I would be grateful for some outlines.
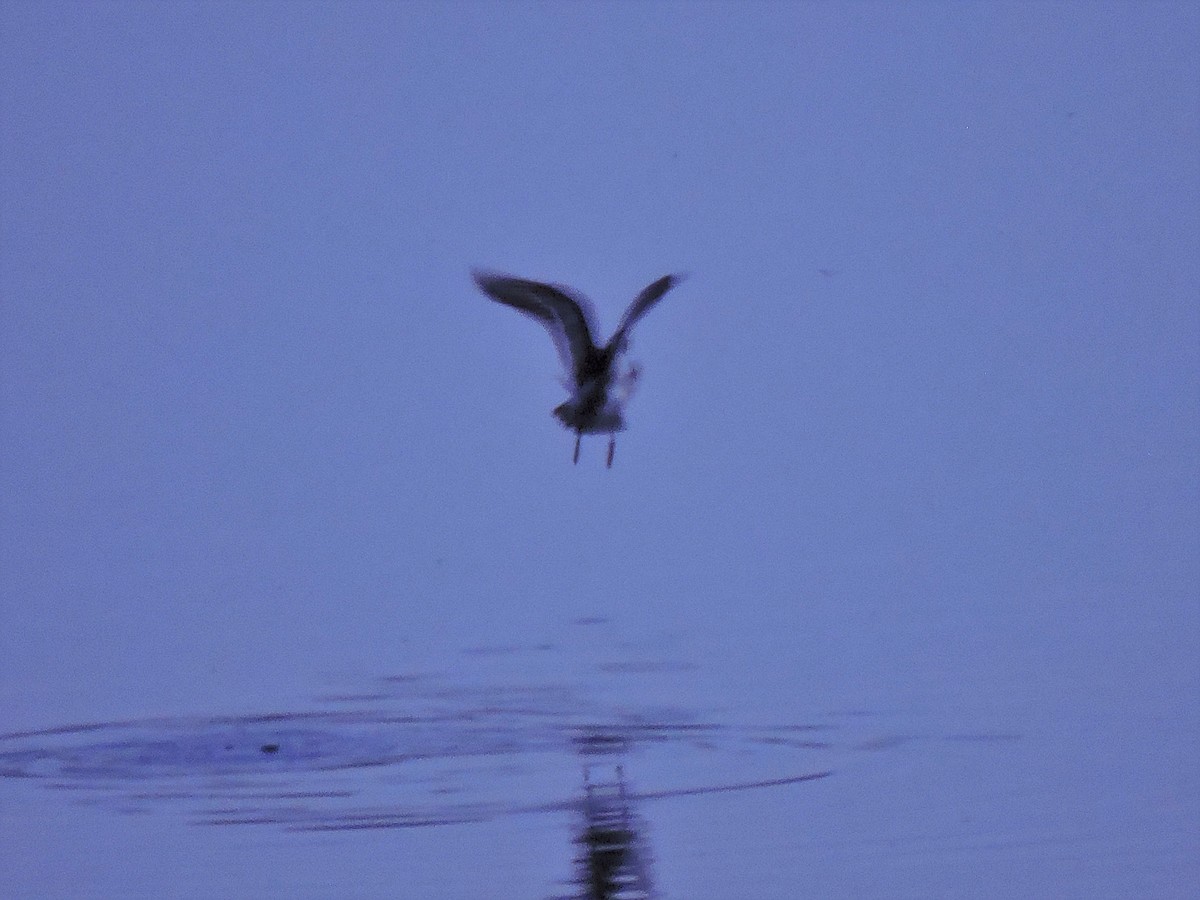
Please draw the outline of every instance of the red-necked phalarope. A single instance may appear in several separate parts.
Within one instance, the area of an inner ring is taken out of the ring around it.
[[[615,447],[615,433],[625,428],[622,412],[640,372],[635,365],[618,374],[616,362],[628,346],[630,329],[664,294],[681,280],[680,275],[667,275],[655,281],[640,292],[626,311],[616,331],[606,344],[597,347],[593,339],[594,330],[592,306],[585,297],[564,287],[475,270],[473,276],[480,289],[492,299],[513,307],[537,320],[550,332],[567,373],[564,385],[572,395],[552,412],[568,428],[576,432],[574,462],[578,462],[581,434],[586,433],[607,433],[610,437],[606,464],[611,468]]]

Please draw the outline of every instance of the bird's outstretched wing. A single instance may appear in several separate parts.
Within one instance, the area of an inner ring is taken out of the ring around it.
[[[672,274],[662,277],[646,287],[639,293],[624,314],[617,330],[608,345],[621,350],[626,345],[629,332],[638,319],[646,313],[665,293],[682,280],[682,276]]]
[[[593,335],[591,306],[586,298],[564,287],[475,270],[473,277],[480,289],[491,298],[526,313],[544,325],[551,334],[563,364],[573,376],[580,371],[588,359],[596,353]]]

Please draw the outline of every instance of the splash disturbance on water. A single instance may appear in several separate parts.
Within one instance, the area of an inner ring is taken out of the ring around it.
[[[129,814],[172,812],[199,826],[270,826],[293,832],[349,832],[487,822],[502,817],[553,813],[572,816],[576,853],[571,896],[623,900],[656,897],[641,810],[650,801],[753,790],[795,790],[807,782],[828,777],[850,760],[923,741],[987,743],[1017,739],[1017,734],[915,728],[911,714],[889,723],[890,716],[862,710],[827,712],[801,722],[765,725],[731,721],[726,711],[696,707],[695,665],[663,658],[627,642],[602,642],[621,651],[590,656],[573,648],[562,659],[553,645],[474,647],[462,650],[453,675],[405,674],[372,679],[358,690],[317,697],[305,709],[252,715],[174,716],[70,725],[0,734],[0,778],[32,782],[81,802]],[[606,620],[576,622],[594,632]],[[543,678],[531,673],[531,659],[543,666]]]
[[[413,827],[484,821],[500,816],[582,808],[575,784],[582,765],[668,754],[672,760],[691,755],[715,761],[722,772],[738,773],[737,758],[757,749],[777,760],[779,748],[787,749],[789,769],[772,777],[664,787],[628,797],[634,800],[708,792],[781,786],[829,774],[828,769],[806,769],[805,753],[826,748],[818,725],[740,728],[674,710],[607,708],[580,689],[551,685],[463,686],[432,678],[383,678],[370,693],[325,698],[320,709],[244,716],[170,717],[74,725],[0,735],[0,777],[36,780],[50,788],[126,812],[147,812],[163,806],[182,808],[192,823],[215,825],[275,825],[291,830],[340,830]]]

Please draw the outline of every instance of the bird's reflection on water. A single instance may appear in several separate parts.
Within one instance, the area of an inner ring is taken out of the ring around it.
[[[576,874],[573,883],[580,893],[576,895],[587,900],[651,900],[655,895],[650,873],[650,862],[644,828],[641,819],[631,805],[622,766],[617,765],[612,781],[592,781],[589,769],[585,769],[580,826],[574,841],[579,850],[575,860]]]

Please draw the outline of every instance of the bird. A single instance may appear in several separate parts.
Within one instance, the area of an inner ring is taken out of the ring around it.
[[[565,286],[528,280],[477,269],[472,272],[475,283],[491,299],[515,308],[542,324],[550,333],[566,372],[563,383],[570,394],[569,399],[555,408],[552,413],[564,426],[576,433],[573,462],[578,464],[581,435],[608,433],[609,439],[606,467],[611,468],[615,451],[615,434],[625,428],[623,410],[641,371],[635,364],[620,372],[617,363],[628,348],[630,331],[635,323],[673,287],[683,279],[679,274],[668,274],[649,284],[633,300],[610,339],[602,346],[596,344],[593,308],[587,298]]]

